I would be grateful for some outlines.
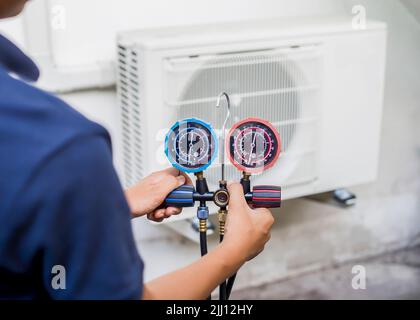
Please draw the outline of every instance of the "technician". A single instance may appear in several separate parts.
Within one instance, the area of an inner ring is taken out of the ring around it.
[[[0,298],[15,299],[204,299],[225,279],[234,273],[242,264],[262,251],[268,239],[273,221],[271,213],[265,209],[252,210],[244,200],[242,188],[239,184],[230,184],[231,201],[224,242],[203,258],[185,267],[147,283],[143,282],[143,263],[135,246],[130,219],[145,216],[157,222],[181,212],[177,208],[157,209],[169,192],[181,185],[191,183],[188,177],[172,168],[152,174],[132,188],[124,192],[113,168],[110,137],[103,127],[88,120],[59,99],[28,84],[39,79],[39,70],[31,60],[7,39],[0,35]],[[0,19],[19,15],[27,0],[0,0]],[[53,276],[60,271],[65,270],[65,282],[54,287]]]

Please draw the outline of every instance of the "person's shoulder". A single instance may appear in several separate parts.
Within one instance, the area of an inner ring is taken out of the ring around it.
[[[41,171],[54,159],[56,163],[60,163],[65,169],[71,160],[80,167],[90,165],[87,169],[92,168],[92,164],[99,161],[106,161],[110,162],[112,158],[110,137],[107,131],[101,126],[89,120],[58,98],[53,95],[12,77],[5,73],[0,69],[0,148],[4,156],[0,162],[0,175],[4,178],[0,182],[0,194],[3,194],[8,201],[3,201],[0,205],[0,211],[7,212],[6,208],[10,208],[16,195]],[[107,159],[103,160],[98,159],[98,154]]]

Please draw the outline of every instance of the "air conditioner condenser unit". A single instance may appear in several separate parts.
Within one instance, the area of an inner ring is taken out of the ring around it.
[[[149,173],[168,166],[163,147],[165,134],[175,121],[194,116],[212,124],[216,130],[221,128],[225,114],[215,108],[216,100],[221,91],[229,92],[232,102],[231,127],[233,123],[248,117],[264,118],[275,125],[282,140],[281,158],[272,169],[254,178],[254,184],[282,185],[284,199],[294,198],[370,182],[376,179],[378,167],[386,53],[386,24],[369,21],[363,30],[353,30],[351,17],[325,17],[317,19],[290,19],[242,22],[210,25],[152,29],[121,33],[118,39],[118,92],[122,126],[121,130],[123,169],[122,177],[125,185],[130,186]],[[220,168],[216,163],[206,171],[207,180],[215,186],[220,178]],[[228,180],[239,180],[241,174],[232,166],[227,167]]]

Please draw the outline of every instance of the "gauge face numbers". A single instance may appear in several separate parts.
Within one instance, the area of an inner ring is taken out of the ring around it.
[[[227,147],[230,160],[239,170],[251,173],[260,173],[274,165],[279,156],[281,147],[279,134],[275,128],[269,123],[264,120],[251,118],[240,122],[231,129],[227,143],[228,143]]]
[[[182,171],[190,173],[202,171],[210,165],[214,159],[217,153],[217,139],[214,130],[206,123],[197,119],[186,119],[175,124],[166,136],[165,145],[166,154],[172,165]]]

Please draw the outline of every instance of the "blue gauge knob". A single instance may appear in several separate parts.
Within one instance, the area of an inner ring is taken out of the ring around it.
[[[210,166],[217,156],[217,151],[218,147],[217,136],[211,125],[201,120],[193,118],[189,118],[178,122],[173,125],[166,136],[165,143],[165,154],[172,165],[176,168],[187,173],[194,173],[203,171]]]
[[[194,187],[189,185],[184,185],[172,191],[166,198],[164,203],[166,207],[179,207],[177,208],[186,207],[193,207],[194,205],[194,197],[193,199],[194,191]]]

